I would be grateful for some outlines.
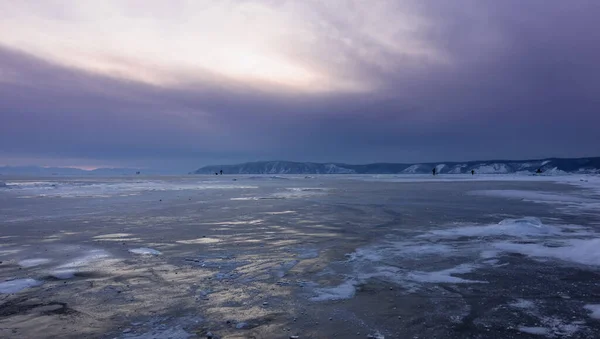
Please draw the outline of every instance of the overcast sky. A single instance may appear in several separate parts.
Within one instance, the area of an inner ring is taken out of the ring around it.
[[[29,164],[89,167],[149,167],[187,172],[203,165],[262,160],[282,160],[361,163],[374,162],[407,162],[600,156],[600,0],[456,0],[360,1],[356,0],[248,1],[119,0],[27,1],[0,0],[0,166]]]

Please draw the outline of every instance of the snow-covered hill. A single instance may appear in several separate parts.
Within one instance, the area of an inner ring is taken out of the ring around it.
[[[544,173],[549,174],[576,173],[600,173],[600,157],[589,158],[563,159],[558,158],[534,160],[510,161],[503,160],[493,161],[452,162],[408,164],[390,163],[380,163],[361,165],[353,165],[337,163],[321,163],[277,161],[252,162],[234,165],[223,165],[205,166],[194,172],[197,174],[213,174],[222,170],[226,174],[425,174],[430,173],[434,167],[439,174],[453,174],[470,173],[473,169],[476,173],[485,174],[534,173],[539,169]]]

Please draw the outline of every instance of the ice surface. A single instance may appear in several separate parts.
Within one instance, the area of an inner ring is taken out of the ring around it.
[[[298,248],[297,253],[298,251],[297,258],[302,259],[308,259],[317,258],[319,255],[319,250],[317,249],[299,249]]]
[[[294,198],[302,198],[319,195],[322,195],[326,193],[327,189],[321,188],[286,188],[286,192],[278,192],[271,195],[272,197],[285,199]]]
[[[310,300],[327,300],[353,296],[353,287],[373,279],[398,284],[410,290],[419,290],[427,284],[464,284],[487,283],[486,279],[468,278],[459,275],[466,274],[476,274],[478,269],[503,266],[508,264],[499,265],[499,257],[506,253],[518,253],[535,258],[553,258],[577,264],[600,266],[600,235],[587,228],[574,225],[548,225],[535,217],[508,218],[494,224],[480,225],[455,225],[442,229],[427,231],[408,239],[404,238],[400,241],[392,241],[393,236],[386,237],[387,240],[377,240],[371,245],[358,248],[353,252],[346,255],[347,259],[343,267],[350,267],[350,272],[343,272],[349,280],[338,286],[317,289],[317,296]],[[440,258],[453,258],[446,264],[440,265]],[[525,301],[521,301],[520,307],[532,306]]]
[[[279,278],[283,278],[287,273],[290,270],[295,266],[297,265],[299,261],[295,260],[291,260],[283,263],[273,271],[275,275]]]
[[[100,182],[81,181],[16,181],[7,183],[7,187],[13,188],[22,193],[29,194],[30,197],[58,197],[67,198],[86,197],[93,198],[119,196],[135,195],[149,191],[172,191],[195,190],[222,190],[245,189],[255,189],[259,187],[255,186],[226,184],[219,182],[192,181],[174,182],[170,182],[162,180],[151,180],[121,181],[120,180]]]
[[[521,190],[483,190],[479,191],[473,191],[472,194],[481,195],[493,196],[507,198],[518,199],[533,202],[560,203],[578,203],[595,202],[595,200],[582,197],[574,196],[567,194],[559,194],[548,192]]]
[[[183,329],[178,327],[174,327],[176,328],[158,329],[154,330],[150,332],[140,334],[136,334],[130,333],[123,335],[122,338],[131,339],[150,339],[148,338],[157,339],[187,339],[191,337],[197,337],[189,333]]]
[[[144,247],[140,248],[131,249],[128,251],[135,254],[146,255],[159,255],[162,253],[159,251],[154,249],[148,248],[142,248]]]
[[[589,304],[584,306],[585,309],[591,312],[590,317],[594,318],[595,319],[600,319],[600,304]]]
[[[42,282],[34,279],[28,278],[22,279],[17,279],[1,282],[0,283],[0,294],[9,294],[16,293],[24,289],[41,285]]]

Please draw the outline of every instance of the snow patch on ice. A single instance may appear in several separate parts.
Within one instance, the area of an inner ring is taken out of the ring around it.
[[[92,249],[85,254],[63,264],[58,266],[50,272],[50,275],[58,279],[69,279],[74,277],[76,273],[91,266],[96,263],[110,257],[109,253],[103,250],[99,249]]]
[[[516,308],[523,309],[531,309],[535,308],[535,303],[529,300],[521,299],[517,299],[516,301],[510,304],[509,305]]]
[[[498,257],[499,251],[485,250],[480,253],[480,258],[485,259],[490,259]]]
[[[574,263],[586,265],[600,266],[600,238],[594,239],[568,239],[561,242],[559,247],[548,247],[543,244],[531,243],[525,243],[498,242],[491,244],[494,248],[504,252],[517,253],[537,258],[551,258]]]
[[[600,319],[600,304],[588,304],[584,306],[585,309],[591,312],[590,317],[594,318],[595,319]]]
[[[154,249],[148,248],[137,248],[133,249],[131,249],[128,251],[135,254],[144,255],[158,255],[163,254],[159,251]]]
[[[176,243],[185,244],[206,244],[217,243],[221,241],[220,239],[216,238],[204,237],[206,238],[201,238],[186,240],[182,240],[176,241]]]
[[[270,215],[275,215],[292,214],[297,212],[295,211],[289,210],[287,211],[270,212],[266,212],[265,214]]]
[[[547,328],[541,327],[531,327],[522,326],[518,327],[518,330],[524,333],[539,335],[544,335],[544,336],[549,334],[549,330]]]
[[[353,280],[348,280],[343,283],[337,286],[333,287],[323,288],[319,288],[315,289],[316,294],[317,295],[309,299],[312,301],[323,301],[334,300],[349,299],[355,296],[357,282]]]
[[[427,283],[451,283],[455,284],[470,283],[488,283],[483,281],[465,279],[458,277],[453,276],[459,274],[463,274],[470,273],[478,267],[471,264],[463,264],[458,266],[451,268],[443,270],[430,272],[421,272],[417,271],[408,273],[407,279],[418,282]]]
[[[22,260],[18,262],[18,265],[24,267],[33,267],[43,265],[47,263],[51,262],[51,260],[46,258],[31,258],[33,259],[28,259]]]
[[[322,195],[326,193],[328,189],[322,188],[286,188],[286,192],[280,192],[274,193],[270,196],[277,198],[283,199],[296,198],[304,198],[306,197]]]
[[[385,339],[385,336],[380,333],[381,332],[377,332],[373,334],[369,334],[367,337],[367,339]]]
[[[42,282],[34,279],[28,278],[22,279],[17,279],[1,282],[0,283],[0,294],[10,294],[19,292],[24,289],[33,287],[38,286],[42,284]]]
[[[522,238],[535,236],[542,237],[561,235],[565,233],[560,227],[543,224],[539,218],[531,217],[516,219],[505,219],[496,224],[481,226],[465,226],[439,230],[435,230],[423,235],[418,236],[419,238],[435,236],[447,239],[453,239],[463,237],[484,237],[505,236]],[[586,235],[590,232],[580,230],[578,235]]]
[[[564,193],[558,193],[539,191],[517,190],[483,190],[479,191],[473,191],[469,194],[490,196],[511,199],[517,199],[529,202],[562,205],[566,208],[574,209],[576,211],[586,210],[587,211],[597,211],[600,207],[600,199],[587,195],[579,195]],[[596,188],[592,186],[586,186],[576,182],[566,182],[567,183],[593,189],[598,194],[600,188]]]

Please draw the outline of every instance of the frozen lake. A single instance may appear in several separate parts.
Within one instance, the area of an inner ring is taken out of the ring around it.
[[[0,338],[204,338],[211,335],[223,338],[524,338],[600,338],[600,176],[441,175],[436,177],[415,175],[246,176],[213,176],[94,178],[0,178],[0,236]]]

